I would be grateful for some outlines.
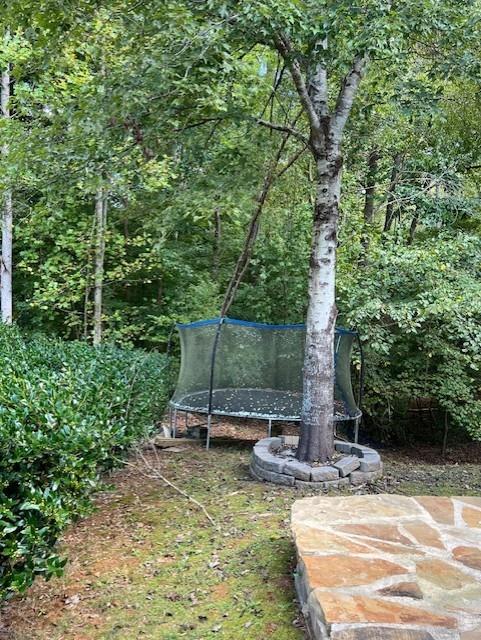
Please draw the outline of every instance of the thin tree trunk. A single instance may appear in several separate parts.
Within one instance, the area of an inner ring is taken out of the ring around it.
[[[2,321],[6,324],[11,324],[13,316],[12,287],[12,260],[13,238],[13,207],[12,190],[8,188],[4,191],[3,198],[2,227],[2,240],[0,273],[1,305]],[[9,102],[10,98],[10,69],[8,64],[1,76],[1,113],[3,118],[10,119],[10,114]],[[7,163],[9,151],[8,144],[2,145],[2,154]]]
[[[308,310],[306,324],[306,342],[303,375],[303,399],[300,440],[297,454],[300,461],[327,461],[332,457],[334,450],[333,410],[334,402],[334,342],[337,311],[335,300],[335,275],[341,170],[339,157],[328,161],[323,159],[317,160],[317,194],[314,212],[313,237],[311,251],[308,290]]]
[[[386,232],[390,231],[394,217],[395,193],[402,164],[403,156],[400,152],[395,155],[387,197],[387,201],[384,225],[383,231]]]
[[[220,261],[220,257],[221,235],[222,231],[221,224],[221,218],[220,211],[217,206],[214,211],[214,241],[213,245],[212,266],[212,273],[214,280],[218,280]]]
[[[92,253],[94,237],[96,230],[96,216],[94,212],[90,234],[86,259],[86,272],[85,283],[84,300],[83,323],[83,338],[87,341],[89,330],[89,305],[90,293],[92,288],[91,284],[92,262]]]
[[[249,224],[243,248],[237,262],[232,276],[226,291],[220,313],[222,317],[226,316],[230,307],[234,300],[238,288],[247,269],[258,232],[259,226],[259,220],[271,187],[276,177],[276,170],[290,134],[286,134],[283,138],[274,158],[270,164],[264,177],[263,185],[257,195],[255,208]]]
[[[104,265],[105,251],[105,236],[107,212],[107,200],[103,189],[100,187],[97,191],[95,198],[96,241],[95,252],[94,292],[94,309],[93,332],[93,344],[96,346],[100,344],[102,340],[102,322],[103,300]]]
[[[380,157],[377,149],[373,149],[369,154],[368,161],[368,168],[366,176],[364,212],[364,222],[367,224],[372,224],[374,220],[374,201],[376,189],[376,183],[378,166],[378,162]]]
[[[418,225],[419,219],[419,212],[420,211],[416,210],[413,216],[410,227],[409,232],[407,243],[409,246],[413,243],[416,230]]]
[[[378,170],[379,153],[377,149],[372,149],[369,154],[365,185],[364,218],[364,228],[361,240],[363,251],[360,263],[366,264],[366,256],[369,247],[371,230],[374,220],[374,204],[376,189],[377,172]]]

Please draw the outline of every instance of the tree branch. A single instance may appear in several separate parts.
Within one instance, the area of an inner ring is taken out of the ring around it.
[[[337,100],[332,122],[331,129],[333,137],[333,141],[336,145],[340,143],[343,131],[348,118],[357,92],[368,63],[368,55],[356,57],[350,70],[344,78]]]
[[[306,145],[293,154],[284,167],[276,174],[275,179],[278,179],[284,175],[289,168],[301,157],[308,147],[307,145]]]
[[[309,139],[300,132],[292,127],[275,123],[270,122],[259,118],[256,120],[257,124],[261,125],[270,129],[286,133],[298,139],[305,145],[309,145]]]
[[[315,67],[313,72],[308,79],[308,92],[316,112],[319,118],[323,118],[327,116],[329,111],[328,104],[328,83],[327,70],[324,62],[319,62]],[[327,39],[325,39],[315,45],[316,52],[320,47],[324,52],[327,48]]]
[[[290,72],[301,103],[308,117],[311,129],[314,134],[320,135],[321,131],[321,124],[315,108],[308,91],[298,60],[293,53],[290,43],[286,36],[280,34],[275,37],[275,46],[285,61]]]

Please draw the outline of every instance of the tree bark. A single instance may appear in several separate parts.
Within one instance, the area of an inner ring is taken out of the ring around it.
[[[100,345],[102,340],[102,322],[103,300],[104,265],[105,253],[105,236],[107,213],[107,199],[104,191],[101,187],[96,191],[95,202],[96,240],[95,251],[94,291],[94,308],[93,331],[93,344],[96,346]]]
[[[365,191],[364,216],[364,222],[367,224],[372,224],[374,219],[374,201],[376,189],[377,169],[378,169],[379,153],[377,149],[373,149],[369,154],[368,161],[368,167],[366,176]]]
[[[335,301],[335,280],[337,239],[341,170],[341,157],[334,157],[329,160],[320,158],[317,162],[317,191],[315,205],[308,288],[308,310],[306,322],[306,339],[303,378],[303,398],[300,440],[297,456],[300,461],[327,461],[332,457],[334,450],[333,408],[334,404],[334,343],[337,312]]]
[[[409,231],[408,239],[407,240],[407,244],[410,245],[412,244],[414,240],[415,234],[419,221],[419,211],[416,209],[412,219]]]
[[[11,325],[13,317],[12,284],[12,273],[13,233],[13,201],[11,188],[7,187],[4,192],[3,197],[2,228],[1,267],[0,268],[1,310],[3,323]],[[10,110],[9,106],[10,94],[10,69],[8,64],[1,76],[1,96],[0,101],[2,118],[10,119]],[[6,163],[9,152],[8,144],[2,145],[2,153]]]
[[[314,217],[308,291],[309,298],[306,325],[306,342],[303,373],[303,402],[301,420],[301,432],[297,456],[300,461],[329,461],[334,451],[334,340],[337,311],[335,301],[335,280],[337,237],[342,160],[340,152],[344,129],[350,114],[355,97],[369,61],[367,54],[357,56],[353,59],[351,67],[341,82],[335,106],[330,115],[328,101],[328,73],[323,62],[323,55],[319,55],[318,64],[314,66],[314,71],[306,80],[303,75],[301,61],[284,33],[275,36],[275,45],[284,59],[289,70],[301,104],[309,122],[310,129],[309,146],[316,162],[317,174],[317,188]],[[329,45],[325,40],[318,44],[320,51]]]

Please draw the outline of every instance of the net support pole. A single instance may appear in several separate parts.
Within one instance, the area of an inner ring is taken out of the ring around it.
[[[213,400],[214,375],[215,371],[216,355],[222,326],[225,320],[225,316],[220,316],[214,340],[211,358],[211,363],[209,383],[208,411],[207,420],[207,428],[206,449],[209,449],[210,445],[210,437]]]
[[[173,414],[173,421],[172,436],[175,440],[176,437],[177,425],[177,409],[174,409]]]
[[[354,434],[354,443],[357,444],[358,444],[359,433],[360,419],[361,418],[357,418],[355,419]]]
[[[362,412],[362,405],[364,392],[365,378],[365,364],[364,353],[361,339],[360,335],[358,331],[356,331],[356,336],[359,349],[360,357],[360,377],[359,382],[358,405],[358,409]],[[355,442],[357,445],[358,441],[360,424],[362,417],[362,413],[360,418],[359,416],[355,422]]]
[[[211,422],[212,418],[211,414],[208,414],[207,419],[207,428],[206,445],[206,449],[208,450],[210,446],[210,442]]]
[[[268,422],[268,436],[269,438],[272,437],[272,419],[269,419]]]

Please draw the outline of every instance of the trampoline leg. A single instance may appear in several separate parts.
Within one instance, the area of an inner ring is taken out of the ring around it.
[[[188,412],[185,412],[185,429],[187,432],[188,424]]]
[[[272,437],[272,419],[269,419],[268,424],[268,436],[269,438]]]
[[[174,409],[173,416],[173,422],[172,437],[175,438],[176,438],[177,425],[177,409]]]
[[[359,431],[359,427],[360,419],[358,418],[356,418],[355,423],[354,442],[356,444],[358,443]]]
[[[207,432],[206,445],[206,449],[208,450],[210,446],[210,441],[211,421],[211,415],[209,414],[207,418]]]
[[[173,414],[172,407],[169,406],[169,431],[170,437],[173,437]]]

